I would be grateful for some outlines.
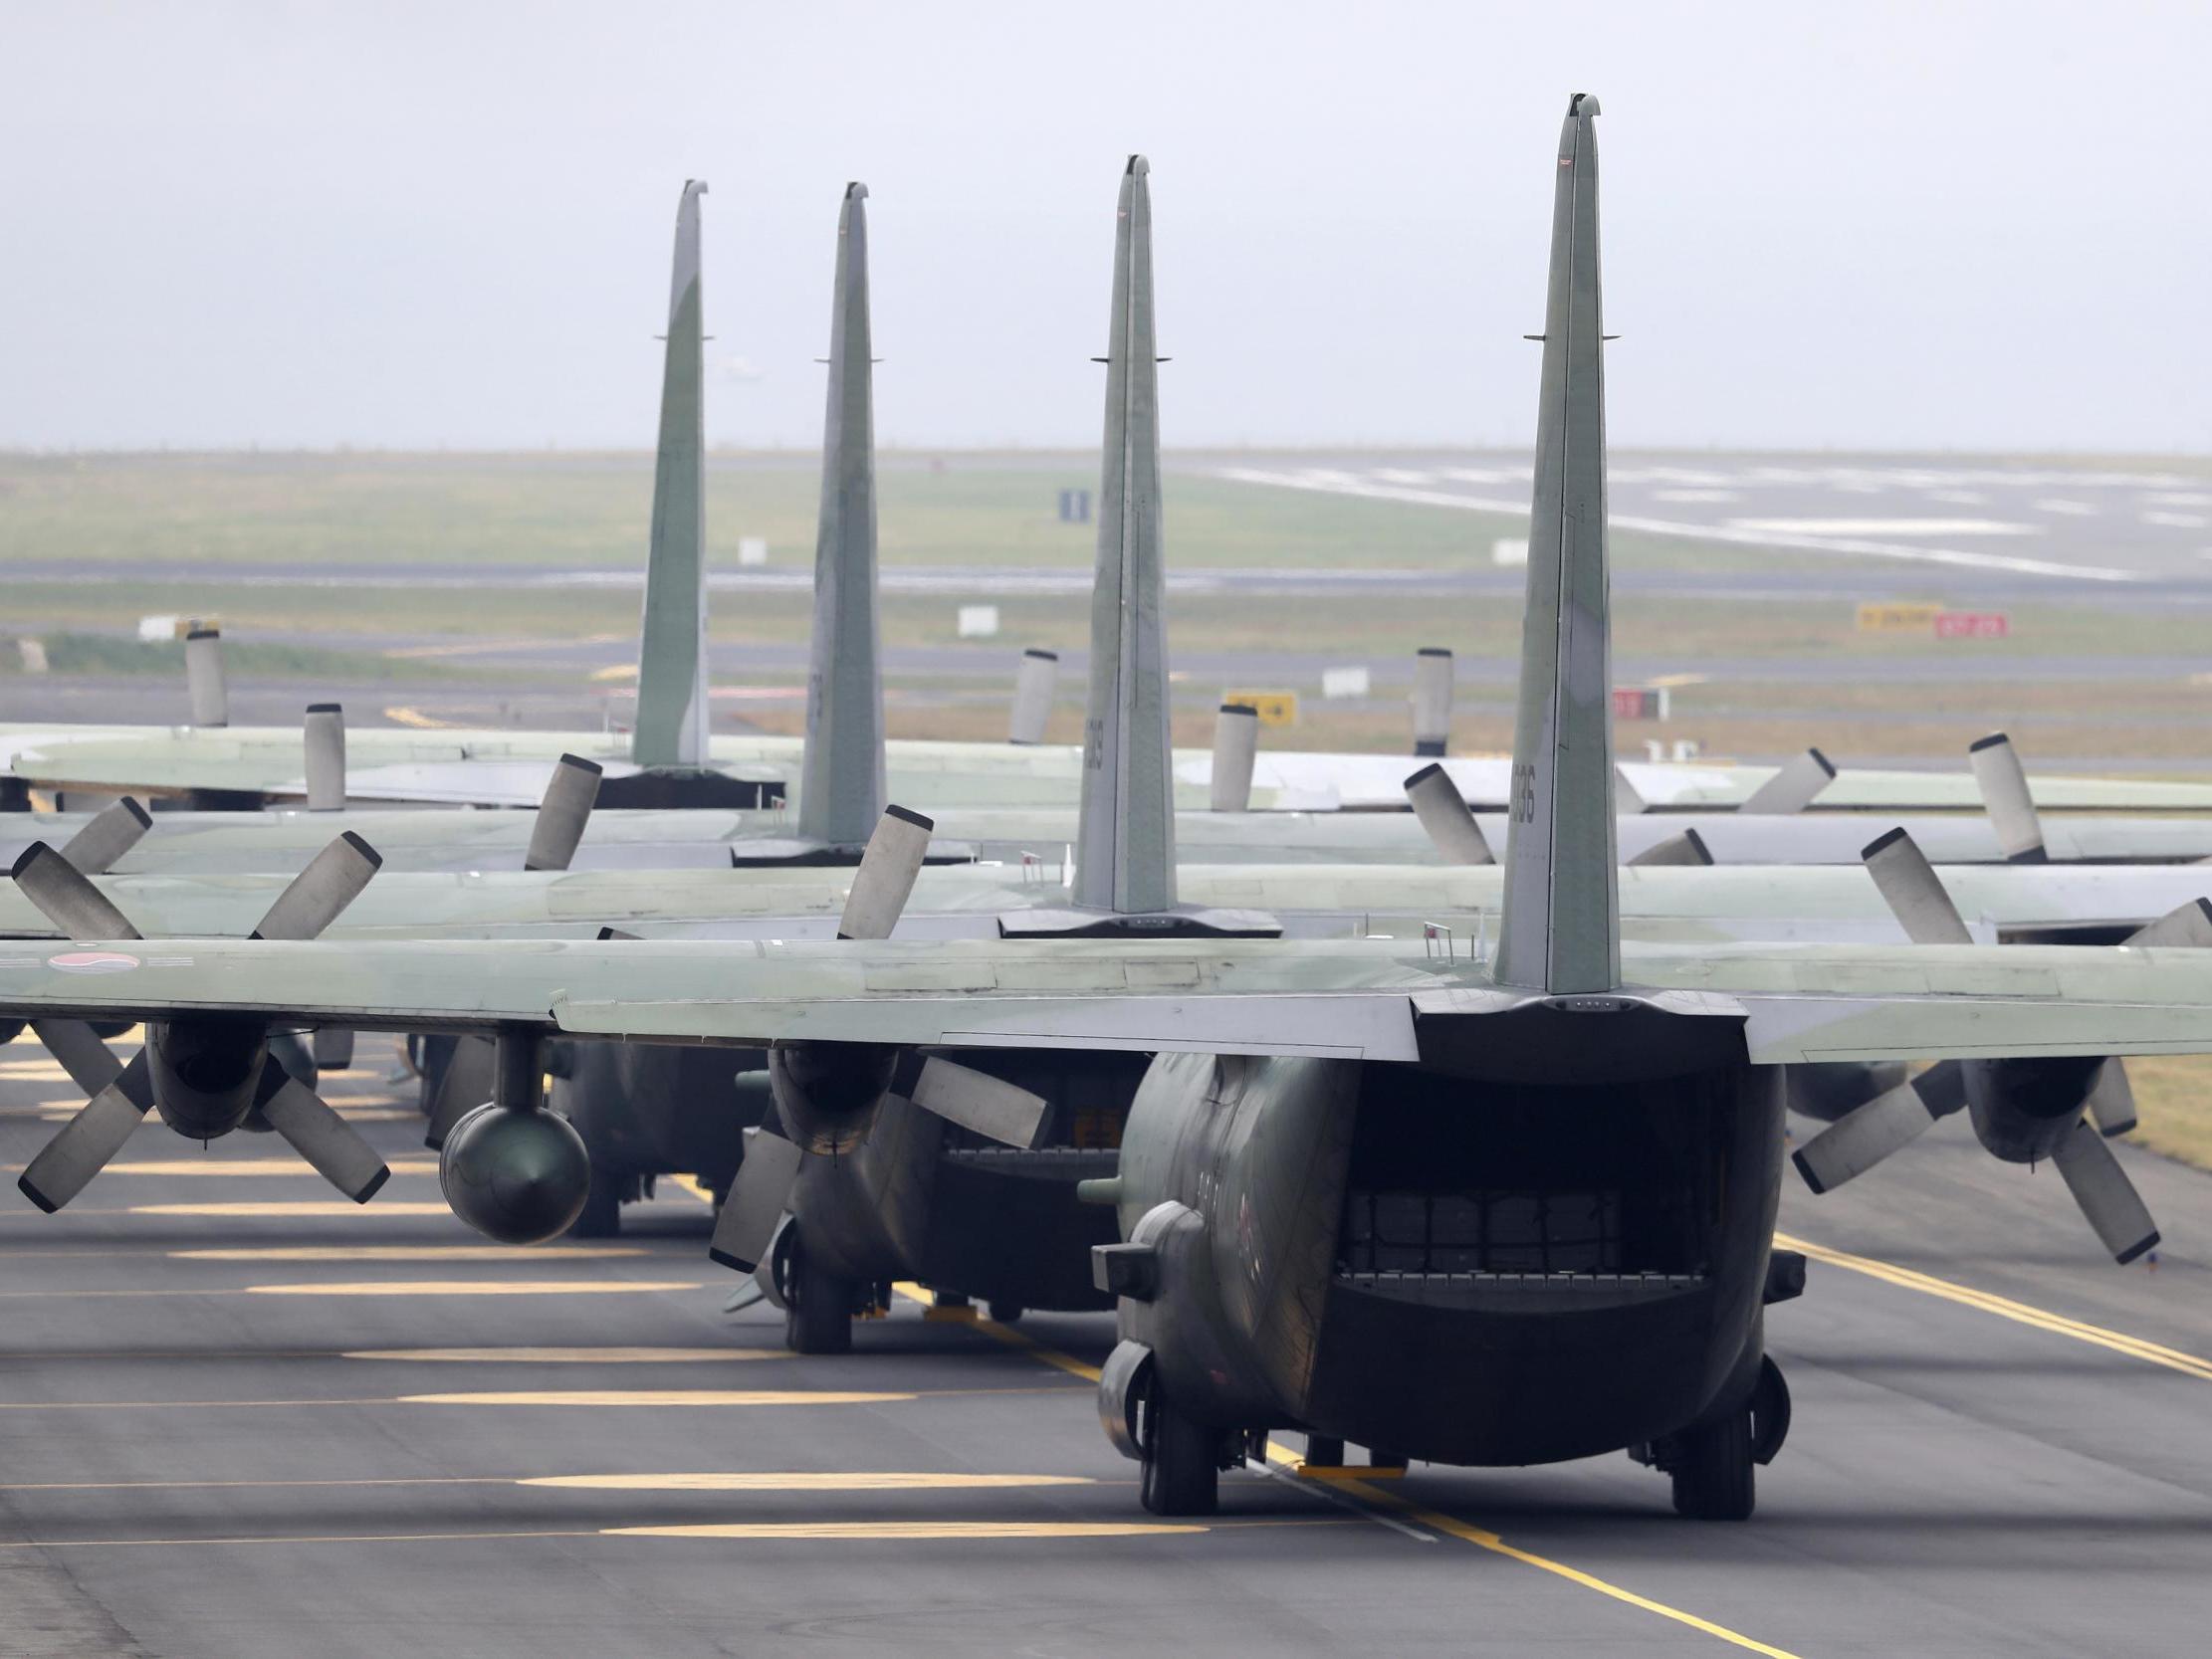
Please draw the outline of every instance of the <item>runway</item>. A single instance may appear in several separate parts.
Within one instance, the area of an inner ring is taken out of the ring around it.
[[[2212,1205],[2205,1176],[2122,1149],[2170,1242],[2155,1272],[2103,1264],[2054,1172],[1995,1166],[1952,1120],[1877,1174],[1821,1201],[1786,1193],[1784,1229],[1818,1247],[1806,1297],[1770,1312],[1768,1338],[1796,1392],[1796,1427],[1748,1526],[1688,1525],[1669,1516],[1664,1482],[1619,1457],[1530,1471],[1416,1469],[1403,1481],[1324,1486],[1249,1472],[1225,1477],[1219,1516],[1170,1525],[1138,1509],[1133,1467],[1105,1445],[1084,1374],[1112,1341],[1107,1319],[1031,1319],[1016,1329],[927,1321],[908,1299],[837,1359],[782,1356],[776,1315],[720,1313],[732,1279],[705,1260],[706,1208],[680,1192],[631,1211],[621,1240],[528,1253],[487,1248],[443,1212],[412,1112],[365,1071],[326,1086],[394,1163],[393,1181],[366,1209],[324,1215],[328,1192],[264,1137],[193,1146],[150,1125],[69,1212],[44,1217],[10,1193],[0,1224],[13,1269],[0,1292],[0,1644],[9,1654],[382,1655],[409,1648],[469,1655],[1190,1651],[1226,1654],[1753,1652],[1774,1655],[2198,1653],[2212,1529],[2212,1273],[2202,1244]],[[20,1166],[71,1100],[38,1048],[0,1047],[0,1159]]]

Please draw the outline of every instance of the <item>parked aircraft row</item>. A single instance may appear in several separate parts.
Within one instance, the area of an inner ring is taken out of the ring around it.
[[[699,1173],[721,1198],[711,1254],[783,1312],[794,1348],[836,1351],[894,1278],[1019,1310],[1113,1307],[1119,1340],[1100,1382],[1100,1415],[1157,1514],[1211,1510],[1217,1477],[1271,1432],[1448,1463],[1536,1464],[1621,1449],[1665,1473],[1684,1516],[1742,1519],[1789,1426],[1788,1389],[1764,1343],[1765,1309],[1800,1294],[1805,1264],[1773,1244],[1788,1105],[1830,1124],[1796,1152],[1817,1191],[1858,1176],[1956,1110],[1999,1159],[2055,1162],[2099,1241],[2125,1262],[2158,1236],[2104,1138],[2133,1124],[2124,1056],[2212,1051],[2212,922],[2203,819],[2044,818],[2037,806],[2202,807],[2201,790],[2026,777],[2006,742],[1979,744],[1962,775],[1617,766],[1613,758],[1596,100],[1573,99],[1559,140],[1516,740],[1511,762],[1258,753],[1249,717],[1227,710],[1213,751],[1170,746],[1150,167],[1133,156],[1119,180],[1086,739],[1080,748],[887,741],[874,644],[875,540],[864,189],[841,200],[807,735],[797,742],[705,735],[698,184],[680,205],[635,737],[620,758],[587,733],[343,736],[327,708],[299,733],[202,727],[0,733],[22,792],[147,790],[187,800],[531,800],[536,812],[147,813],[135,803],[30,823],[0,907],[0,1019],[29,1022],[89,1097],[22,1174],[24,1193],[48,1210],[75,1200],[151,1112],[192,1141],[271,1130],[347,1196],[371,1201],[385,1166],[314,1088],[363,1030],[435,1040],[427,1128],[455,1213],[492,1238],[521,1243],[618,1225],[620,1199],[659,1172]],[[124,1061],[99,1035],[131,1021],[147,1035]],[[1800,810],[1816,803],[1916,808],[1915,817]],[[743,791],[794,801],[784,815],[732,805]],[[1334,812],[1249,810],[1324,797]]]

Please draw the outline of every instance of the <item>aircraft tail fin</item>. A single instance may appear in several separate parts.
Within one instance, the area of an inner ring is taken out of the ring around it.
[[[1136,914],[1167,911],[1176,904],[1174,815],[1166,654],[1162,600],[1164,581],[1152,242],[1147,160],[1131,156],[1120,185],[1107,380],[1104,449],[1074,899],[1082,907]]]
[[[648,560],[640,642],[638,693],[631,758],[643,766],[696,766],[706,762],[708,728],[704,523],[703,338],[699,197],[708,187],[695,179],[685,183],[677,221]]]
[[[847,185],[839,214],[820,508],[814,581],[814,613],[798,822],[799,835],[837,845],[860,845],[868,840],[885,810],[886,792],[877,586],[877,526],[872,418],[872,350],[867,262],[865,184]]]
[[[1557,164],[1525,615],[1501,922],[1493,973],[1500,983],[1559,994],[1609,991],[1621,982],[1615,839],[1602,312],[1600,286],[1596,99],[1577,94],[1565,118]]]

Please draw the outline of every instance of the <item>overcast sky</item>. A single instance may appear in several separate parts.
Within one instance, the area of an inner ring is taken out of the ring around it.
[[[835,207],[848,177],[870,184],[881,440],[909,446],[1096,444],[1116,174],[1132,149],[1152,157],[1169,444],[1522,443],[1531,430],[1553,148],[1569,92],[1600,94],[1612,433],[1624,445],[2212,451],[2212,102],[2198,84],[2212,53],[2212,8],[2199,4],[1392,4],[1206,3],[597,4],[0,3],[0,446],[628,447],[651,442],[674,203],[686,176],[705,176],[711,436],[717,443],[818,445]]]

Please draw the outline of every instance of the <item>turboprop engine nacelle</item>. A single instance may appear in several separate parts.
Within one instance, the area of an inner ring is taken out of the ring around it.
[[[848,1154],[866,1139],[890,1086],[900,1050],[884,1044],[778,1043],[767,1054],[773,1095],[790,1140],[806,1151],[823,1155]]]
[[[566,1231],[580,1214],[589,1192],[590,1167],[583,1141],[566,1119],[549,1111],[488,1103],[463,1116],[448,1134],[441,1148],[440,1177],[443,1194],[456,1216],[485,1236],[501,1244],[543,1243]]]
[[[267,1029],[258,1021],[205,1017],[150,1026],[147,1056],[155,1105],[165,1123],[180,1135],[204,1141],[238,1130],[256,1106],[269,1045]]]
[[[1976,1137],[1994,1157],[2018,1163],[2040,1162],[2052,1158],[2060,1141],[2072,1134],[2104,1061],[2101,1056],[1975,1061],[1964,1066],[1967,1103]]]

